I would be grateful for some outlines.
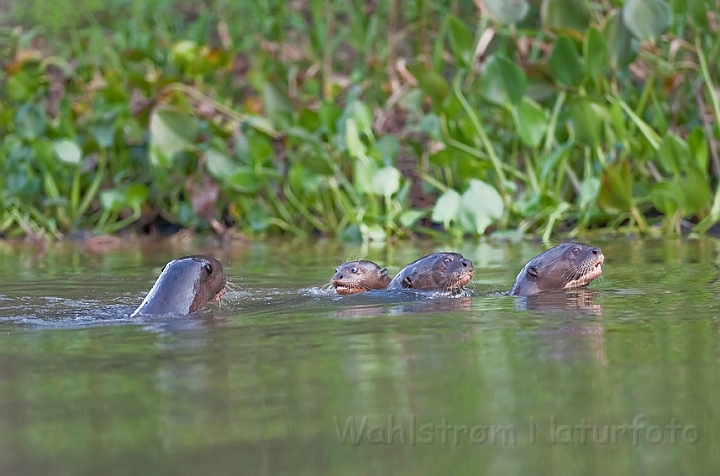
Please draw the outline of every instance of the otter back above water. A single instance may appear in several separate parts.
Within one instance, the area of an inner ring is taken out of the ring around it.
[[[201,309],[211,300],[221,296],[226,286],[226,280],[220,262],[212,257],[197,255],[171,261],[166,264],[157,280],[139,307],[133,312],[131,316],[155,314],[187,314],[195,312]]]

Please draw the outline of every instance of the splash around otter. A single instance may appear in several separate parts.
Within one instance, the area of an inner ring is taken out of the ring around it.
[[[387,269],[381,267],[372,261],[364,260],[359,260],[342,264],[337,269],[330,282],[331,286],[334,287],[338,294],[344,295],[365,292],[372,290],[385,290],[390,280],[387,274]]]
[[[474,268],[472,262],[458,253],[450,252],[441,252],[426,256],[406,266],[392,280],[386,289],[390,290],[409,289],[438,291],[445,292],[457,292],[470,282],[474,275]]]
[[[602,266],[604,262],[604,256],[601,250],[586,243],[574,242],[568,242],[556,246],[540,254],[528,262],[519,273],[510,291],[510,295],[528,296],[551,290],[567,289],[585,286],[597,278],[602,274]]]
[[[216,259],[208,256],[196,255],[170,261],[164,266],[162,272],[145,298],[138,308],[132,313],[131,317],[140,315],[177,314],[185,315],[201,310],[211,300],[215,299],[220,300],[225,292],[227,281],[220,262]]]

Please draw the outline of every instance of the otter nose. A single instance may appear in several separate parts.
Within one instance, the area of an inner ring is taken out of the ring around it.
[[[591,251],[592,254],[595,255],[599,255],[601,252],[599,248],[592,248]]]
[[[334,277],[334,279],[343,279],[343,274],[341,273],[336,273]]]
[[[463,259],[462,261],[461,259],[461,263],[463,267],[468,267],[470,264],[468,260]]]

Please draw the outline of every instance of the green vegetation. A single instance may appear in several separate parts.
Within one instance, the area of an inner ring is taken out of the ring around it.
[[[480,234],[507,229],[550,236],[553,231],[576,233],[590,227],[627,227],[648,233],[704,232],[720,220],[719,102],[717,95],[720,47],[717,0],[500,0],[437,2],[427,0],[358,2],[336,0],[165,1],[33,0],[9,8],[0,37],[0,165],[0,231],[9,236],[24,233],[59,235],[79,228],[111,233],[164,221],[192,228],[235,226],[244,233],[330,234],[349,238],[378,239],[422,233]]]

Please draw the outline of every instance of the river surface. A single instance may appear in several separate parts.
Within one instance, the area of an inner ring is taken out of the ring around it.
[[[720,241],[710,239],[653,241],[622,238],[595,242],[607,256],[604,275],[587,289],[526,299],[503,295],[524,263],[545,249],[534,243],[398,244],[374,247],[318,242],[273,242],[223,247],[199,243],[142,245],[99,254],[69,242],[41,248],[0,243],[0,475],[419,475],[540,475],[720,474],[720,371],[719,290]],[[377,293],[340,297],[325,286],[337,265],[349,259],[367,258],[387,266],[391,275],[416,258],[437,250],[456,250],[474,261],[473,297],[441,298]],[[232,289],[222,302],[193,317],[130,319],[167,260],[198,252],[212,253],[224,264]]]

